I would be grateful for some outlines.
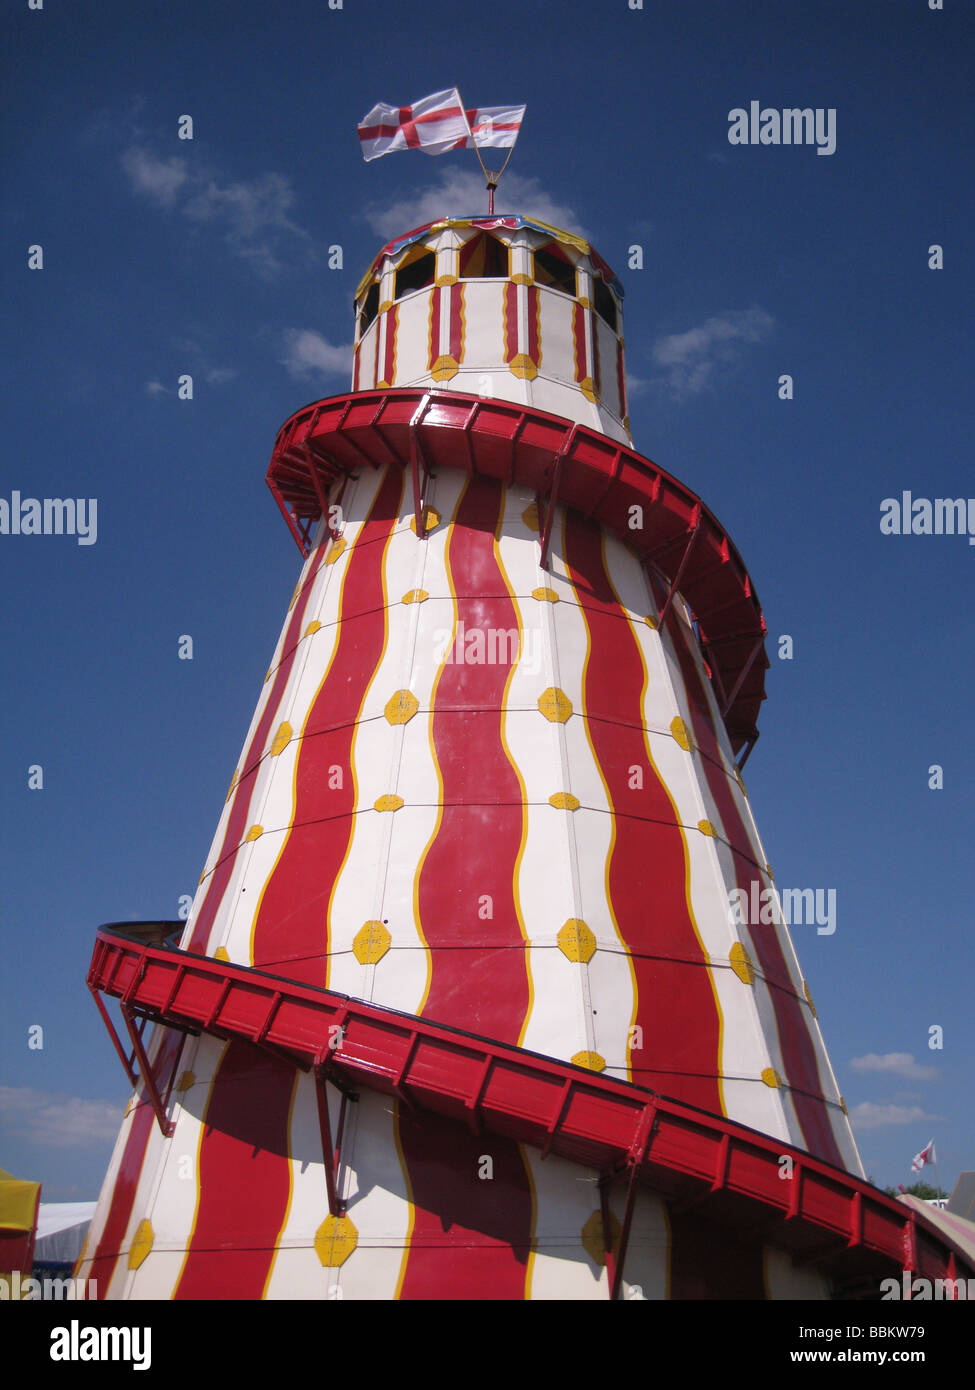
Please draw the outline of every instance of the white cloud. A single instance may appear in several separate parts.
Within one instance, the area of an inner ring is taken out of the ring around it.
[[[850,1113],[850,1119],[854,1129],[869,1129],[893,1126],[900,1126],[938,1120],[939,1116],[927,1115],[921,1106],[903,1106],[889,1103],[881,1104],[870,1102],[860,1102]]]
[[[664,370],[666,379],[674,395],[678,398],[699,393],[711,384],[717,367],[731,365],[740,355],[741,345],[762,342],[769,336],[774,325],[773,317],[762,308],[755,306],[745,310],[723,312],[709,318],[702,324],[681,333],[659,337],[652,346],[653,361]]]
[[[913,1080],[935,1080],[939,1074],[936,1068],[922,1065],[916,1062],[912,1054],[892,1052],[887,1054],[869,1054],[853,1059],[850,1064],[853,1070],[862,1073],[880,1073],[891,1074]]]
[[[340,373],[351,374],[353,345],[333,346],[320,334],[312,330],[288,329],[283,336],[283,356],[279,359],[291,375],[297,378],[306,378],[313,375],[332,376]]]
[[[235,379],[239,374],[238,369],[224,365],[218,365],[194,339],[173,338],[172,345],[184,360],[173,366],[174,379],[177,374],[188,370],[192,376],[200,376],[208,385],[221,386]],[[171,394],[173,388],[167,386],[157,377],[145,383],[145,390],[151,397],[159,397],[165,394]]]
[[[180,370],[191,370],[192,374],[201,376],[210,385],[222,385],[236,378],[239,374],[238,369],[225,365],[219,365],[214,359],[214,355],[205,344],[209,344],[214,334],[204,330],[196,336],[188,337],[175,336],[171,340],[172,347],[183,357],[189,359],[189,368],[185,363],[181,365]]]
[[[307,239],[308,234],[293,221],[289,214],[295,202],[295,196],[289,178],[270,171],[252,180],[222,185],[212,178],[189,199],[182,209],[185,215],[197,221],[217,223],[223,227],[226,240],[235,252],[250,263],[262,274],[273,275],[282,267],[280,241],[289,238]]]
[[[295,222],[291,214],[296,198],[290,179],[280,173],[266,172],[250,180],[227,182],[210,171],[190,169],[184,157],[158,158],[142,145],[133,145],[124,151],[121,161],[133,192],[163,207],[174,207],[184,216],[200,224],[211,224],[220,231],[233,253],[249,263],[263,277],[270,278],[277,274],[299,245],[307,256],[312,247],[308,232]]]
[[[187,181],[186,160],[175,156],[165,160],[157,158],[142,147],[132,146],[122,154],[122,166],[129,178],[134,191],[144,195],[162,206],[171,206],[175,203],[177,194]]]
[[[447,217],[487,216],[487,193],[482,175],[478,171],[447,168],[437,172],[431,184],[397,201],[371,205],[365,209],[365,217],[375,232],[388,240],[413,228]],[[505,175],[495,194],[495,211],[497,215],[516,214],[539,220],[589,239],[572,206],[558,203],[543,189],[537,179],[513,173]]]
[[[78,1148],[99,1145],[117,1136],[122,1116],[122,1108],[117,1104],[47,1093],[30,1088],[16,1088],[0,1086],[0,1124],[13,1135],[34,1143],[62,1148]]]

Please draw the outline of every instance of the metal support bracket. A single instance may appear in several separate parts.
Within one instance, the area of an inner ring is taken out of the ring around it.
[[[722,710],[722,717],[726,717],[738,694],[759,652],[763,647],[767,633],[763,617],[762,624],[762,630],[750,653],[749,657],[739,674]]]
[[[544,1160],[549,1154],[553,1141],[561,1123],[573,1089],[573,1078],[566,1078],[560,1094],[558,1107],[552,1119],[546,1127],[546,1137],[541,1149],[541,1159]]]
[[[694,510],[694,519],[686,545],[678,568],[672,579],[667,596],[659,615],[659,625],[662,629],[673,599],[678,589],[686,567],[701,528],[701,510],[699,502]]]
[[[312,437],[320,415],[320,406],[315,412],[302,448],[303,457],[312,482],[323,520],[330,535],[335,539],[337,533],[333,532],[329,519],[329,505],[325,489],[318,470],[318,458],[310,441]]]
[[[480,1135],[482,1131],[482,1125],[480,1111],[480,1105],[494,1066],[494,1058],[488,1055],[483,1064],[477,1089],[474,1095],[465,1100],[465,1109],[469,1112],[468,1119],[469,1128],[474,1135]]]
[[[542,528],[540,564],[543,569],[548,569],[548,556],[564,463],[573,446],[578,427],[574,424],[564,438],[555,456],[552,482],[546,502],[544,523]]]
[[[171,1137],[175,1129],[175,1124],[167,1119],[165,1111],[140,1034],[134,1023],[134,1011],[131,1005],[122,1000],[120,1005],[135,1055],[138,1060],[141,1075],[161,1131],[166,1138]]]
[[[743,771],[748,759],[758,740],[759,735],[757,730],[752,738],[748,739],[744,753],[737,765],[739,773]]]
[[[345,1091],[341,1092],[339,1123],[336,1141],[333,1146],[327,1094],[327,1063],[323,1062],[314,1065],[316,1093],[327,1197],[330,1216],[337,1217],[344,1213],[347,1205],[338,1195],[338,1180],[342,1140],[348,1095]]]
[[[112,1020],[103,1002],[99,991],[94,988],[89,984],[89,989],[99,1010],[113,1044],[122,1064],[129,1082],[134,1089],[137,1084],[137,1077],[132,1068],[130,1060],[125,1053]]]
[[[417,432],[430,402],[430,394],[425,392],[410,422],[410,464],[412,479],[416,538],[421,539],[425,538],[424,511],[424,497],[428,472]],[[422,461],[423,467],[422,483],[420,475],[420,465]]]
[[[268,477],[267,482],[270,490],[304,558],[307,558],[310,549],[307,543],[303,538],[295,520],[284,501],[281,495],[274,478]]]
[[[628,1177],[623,1219],[613,1269],[610,1275],[610,1301],[618,1301],[622,1287],[623,1274],[634,1209],[640,1169],[645,1161],[653,1133],[657,1113],[655,1103],[651,1102],[645,1108],[634,1141],[627,1159]],[[608,1201],[609,1177],[605,1181],[607,1207]],[[606,1218],[604,1214],[604,1229],[606,1229]]]

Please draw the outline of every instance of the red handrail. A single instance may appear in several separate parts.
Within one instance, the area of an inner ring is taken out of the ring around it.
[[[605,1176],[628,1175],[682,1206],[697,1205],[795,1254],[816,1261],[840,1281],[876,1281],[908,1267],[926,1278],[945,1278],[954,1253],[956,1278],[975,1275],[962,1251],[912,1211],[855,1176],[791,1146],[720,1116],[656,1095],[633,1084],[417,1017],[241,966],[133,938],[115,926],[98,931],[88,979],[90,989],[124,999],[127,1009],[155,1022],[190,1032],[206,1032],[266,1047],[348,1090],[365,1087],[406,1100],[415,1110],[436,1112],[481,1131],[503,1135],[594,1169]],[[786,1159],[791,1165],[791,1181],[781,1178]]]

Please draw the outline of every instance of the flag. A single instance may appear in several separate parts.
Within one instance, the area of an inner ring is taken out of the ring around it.
[[[471,134],[466,112],[458,91],[454,88],[427,96],[410,106],[396,107],[381,103],[373,107],[358,125],[358,132],[365,161],[369,161],[391,152],[418,148],[433,156],[463,146]]]
[[[470,108],[466,112],[471,134],[458,144],[456,148],[509,148],[514,146],[524,117],[526,105],[516,107]]]
[[[927,1146],[918,1153],[913,1160],[911,1166],[911,1170],[916,1173],[921,1171],[927,1162],[936,1163],[936,1158],[933,1138]]]

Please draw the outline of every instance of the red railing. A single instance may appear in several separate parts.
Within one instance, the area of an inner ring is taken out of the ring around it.
[[[860,1284],[877,1296],[880,1279],[908,1267],[927,1279],[975,1275],[941,1234],[866,1182],[790,1146],[719,1116],[661,1097],[632,1084],[416,1017],[240,966],[203,957],[148,939],[144,925],[131,931],[117,926],[98,931],[88,979],[124,1063],[125,1055],[99,994],[120,998],[127,1014],[189,1032],[243,1040],[281,1055],[348,1092],[365,1087],[399,1098],[417,1111],[436,1112],[480,1132],[503,1135],[598,1171],[604,1188],[618,1178],[626,1181],[626,1217],[614,1260],[611,1240],[607,1242],[614,1296],[619,1292],[635,1189],[643,1183],[682,1209],[698,1205],[710,1216],[819,1265],[844,1289]],[[146,1088],[164,1133],[171,1131],[156,1082]],[[334,1170],[330,1134],[322,1133],[327,1180]],[[148,1070],[141,1047],[137,1054],[144,1081]]]
[[[598,431],[533,408],[454,392],[413,390],[363,391],[316,402],[295,413],[278,432],[266,480],[303,554],[308,554],[314,528],[323,513],[322,500],[339,478],[357,470],[395,463],[411,472],[418,536],[422,536],[422,504],[428,472],[441,467],[522,484],[537,493],[543,563],[548,563],[555,499],[615,533],[640,555],[665,611],[678,590],[693,610],[704,655],[734,751],[746,756],[755,742],[768,659],[764,652],[765,622],[747,572],[727,533],[695,494],[648,459]]]

